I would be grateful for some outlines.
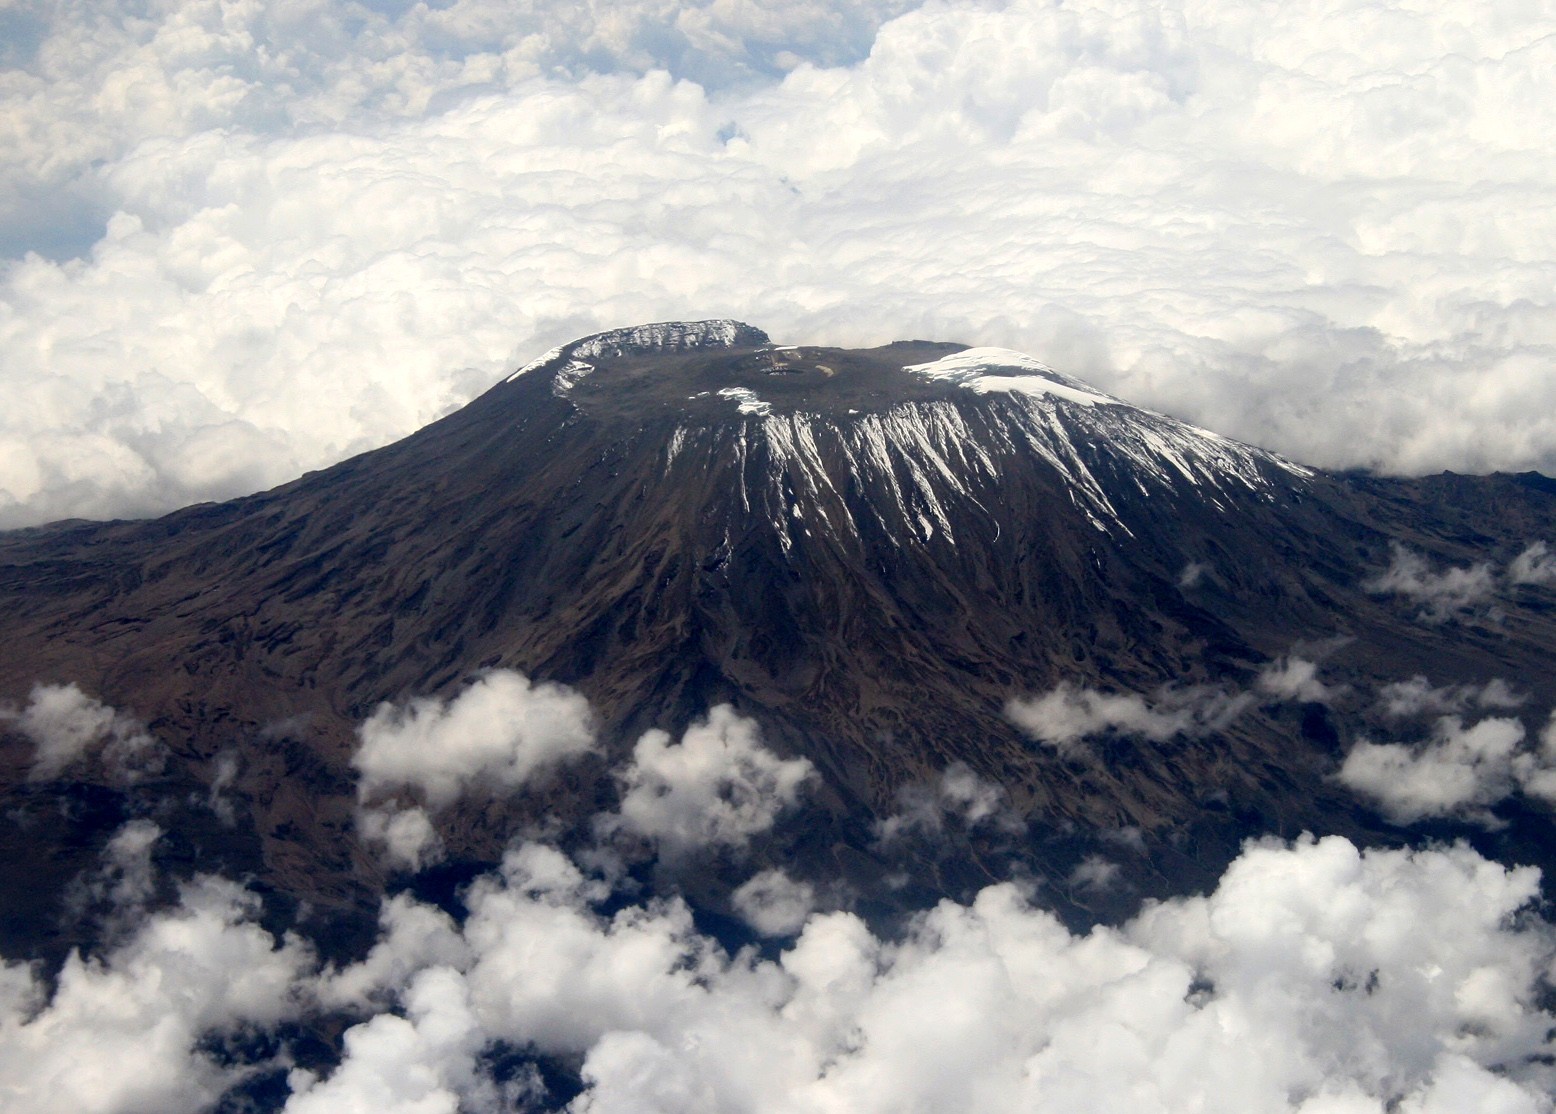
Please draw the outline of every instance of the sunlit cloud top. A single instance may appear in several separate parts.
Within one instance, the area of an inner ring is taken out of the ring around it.
[[[462,403],[550,344],[605,327],[670,318],[738,316],[787,341],[853,344],[922,336],[1021,348],[1110,392],[1322,466],[1370,466],[1398,472],[1556,468],[1556,155],[1556,4],[1237,2],[852,3],[300,3],[0,3],[0,463],[0,526],[78,515],[144,514],[257,489],[405,434]]]

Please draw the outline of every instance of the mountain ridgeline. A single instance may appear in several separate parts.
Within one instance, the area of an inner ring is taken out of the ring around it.
[[[1026,828],[936,853],[918,884],[952,890],[995,853],[1061,875],[1099,838],[1128,831],[1144,851],[1135,897],[1169,876],[1214,877],[1244,835],[1323,828],[1389,840],[1391,828],[1333,780],[1348,726],[1317,702],[1264,700],[1216,729],[1146,740],[1109,737],[1092,759],[1037,741],[1010,718],[1008,702],[1066,685],[1123,694],[1205,688],[1254,693],[1260,672],[1293,652],[1321,659],[1326,680],[1358,690],[1423,674],[1444,685],[1505,678],[1542,709],[1556,703],[1556,592],[1543,585],[1509,586],[1486,608],[1425,619],[1411,600],[1370,589],[1402,547],[1444,568],[1506,561],[1551,531],[1556,485],[1540,476],[1389,478],[1320,472],[1113,398],[1013,351],[916,341],[863,350],[777,345],[746,324],[716,320],[636,327],[564,344],[417,435],[258,495],[140,522],[66,523],[0,535],[0,699],[20,707],[34,684],[70,682],[143,720],[170,755],[152,782],[169,802],[208,796],[222,754],[237,754],[237,823],[188,820],[178,844],[191,867],[218,859],[297,899],[340,906],[368,900],[377,868],[351,835],[355,727],[384,700],[456,693],[483,670],[505,668],[579,688],[597,714],[602,754],[529,795],[450,811],[442,835],[456,856],[490,862],[517,824],[582,825],[614,792],[608,770],[649,727],[678,732],[722,702],[757,720],[771,749],[814,762],[821,819],[769,855],[844,871],[864,888],[893,865],[874,834],[907,793],[958,762],[1003,791]],[[107,787],[78,787],[65,819],[14,821],[3,842],[20,873],[78,868],[91,843],[69,826],[125,813]],[[11,730],[0,767],[9,816],[43,815],[27,742]],[[1539,847],[1546,819],[1528,815],[1496,837]],[[37,848],[39,824],[57,833],[51,850]],[[14,934],[45,913],[15,914]]]

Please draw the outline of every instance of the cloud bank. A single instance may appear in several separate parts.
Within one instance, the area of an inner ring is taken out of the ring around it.
[[[666,318],[738,315],[785,339],[859,344],[920,335],[1020,347],[1119,394],[1319,465],[1374,465],[1397,470],[1556,467],[1556,406],[1548,370],[1555,331],[1549,85],[1556,18],[1544,4],[1503,6],[1494,21],[1466,0],[1423,11],[1401,2],[1287,4],[1272,12],[1231,3],[722,3],[359,5],[318,0],[284,7],[193,0],[152,7],[72,4],[8,6],[0,55],[0,369],[8,404],[0,420],[0,526],[70,515],[139,514],[255,489],[412,431],[555,342],[599,328]]]
[[[358,965],[320,971],[300,940],[279,941],[254,923],[255,900],[215,879],[196,884],[100,959],[72,959],[51,992],[25,966],[4,967],[0,993],[0,1093],[25,1110],[204,1110],[247,1072],[284,1069],[263,1040],[233,1041],[327,1009],[355,1014],[336,1067],[290,1071],[288,1112],[561,1109],[532,1057],[578,1065],[573,1111],[884,1111],[931,1109],[1358,1112],[1476,1110],[1549,1112],[1553,1018],[1540,1004],[1556,949],[1556,930],[1528,909],[1539,893],[1537,871],[1500,867],[1462,846],[1421,851],[1360,851],[1343,838],[1250,843],[1209,895],[1155,903],[1125,925],[1074,935],[1011,884],[990,885],[966,905],[944,900],[887,940],[850,913],[799,913],[798,937],[771,958],[727,951],[699,931],[681,900],[610,901],[610,886],[549,845],[524,843],[470,889],[461,922],[403,895],[386,903],[379,943]]]

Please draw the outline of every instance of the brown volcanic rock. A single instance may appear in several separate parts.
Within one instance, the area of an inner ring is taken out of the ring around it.
[[[679,728],[721,701],[757,717],[776,749],[807,754],[822,770],[830,816],[816,842],[867,846],[870,819],[893,810],[899,789],[959,760],[1006,787],[1039,831],[1139,826],[1167,841],[1200,825],[1208,801],[1227,819],[1206,862],[1214,869],[1239,830],[1371,824],[1331,781],[1337,742],[1323,715],[1257,711],[1214,737],[1111,748],[1105,763],[1079,764],[1024,738],[1002,714],[1005,701],[1065,681],[1142,691],[1167,682],[1248,686],[1259,667],[1303,641],[1347,637],[1326,665],[1341,680],[1510,678],[1549,707],[1556,654],[1556,615],[1548,589],[1519,589],[1495,614],[1424,626],[1405,605],[1364,591],[1400,540],[1445,561],[1504,560],[1547,531],[1556,502],[1546,481],[1507,477],[1394,480],[1316,473],[1108,398],[1011,355],[916,342],[863,351],[775,348],[750,326],[713,322],[624,330],[568,345],[418,435],[260,495],[143,522],[69,523],[0,535],[0,699],[20,703],[36,681],[67,681],[144,719],[173,752],[159,792],[198,796],[222,751],[242,754],[243,839],[207,821],[187,854],[195,865],[214,850],[283,891],[329,903],[367,900],[378,878],[350,836],[354,727],[383,699],[454,693],[478,670],[502,666],[580,687],[598,710],[608,757],[619,757],[645,727]],[[525,814],[579,822],[609,801],[612,784],[598,761],[515,801],[474,803],[449,821],[456,850],[490,856]],[[12,801],[40,791],[24,782],[26,746],[14,735],[5,754]],[[1196,587],[1179,586],[1191,562],[1209,570]]]

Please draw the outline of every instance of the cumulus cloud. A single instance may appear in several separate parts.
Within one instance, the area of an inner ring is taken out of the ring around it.
[[[815,775],[811,763],[803,758],[781,759],[763,746],[756,721],[738,715],[726,704],[712,708],[707,719],[688,727],[678,744],[664,731],[647,731],[636,743],[630,764],[621,773],[622,797],[616,812],[601,818],[602,833],[624,833],[651,841],[662,857],[673,861],[703,849],[744,846],[752,836],[768,830],[782,812],[795,805],[806,782]]]
[[[1260,672],[1255,683],[1256,689],[1263,694],[1283,700],[1307,703],[1329,703],[1335,698],[1336,690],[1318,679],[1318,664],[1295,655],[1280,659]]]
[[[1539,1006],[1543,977],[1556,953],[1549,924],[1517,913],[1538,897],[1537,872],[1506,869],[1463,849],[1360,852],[1341,838],[1250,844],[1210,896],[1157,903],[1126,925],[1075,936],[1008,884],[990,886],[967,906],[946,901],[919,917],[900,940],[882,940],[850,913],[814,914],[776,961],[726,953],[697,932],[684,906],[674,901],[604,912],[599,888],[556,850],[527,844],[471,892],[466,961],[427,966],[409,981],[403,1015],[379,1015],[352,1031],[344,1064],[323,1082],[309,1079],[293,1110],[326,1093],[347,1110],[404,1082],[448,1106],[480,1085],[469,1076],[473,1048],[482,1040],[583,1058],[576,1110],[1027,1109],[1366,1111],[1494,1108],[1530,1112],[1548,1109],[1551,1016]]]
[[[1556,929],[1530,910],[1540,891],[1537,871],[1505,868],[1466,848],[1362,851],[1341,838],[1251,842],[1208,896],[1157,901],[1128,923],[1076,936],[1011,883],[990,885],[966,905],[944,900],[886,940],[851,913],[816,913],[793,880],[765,871],[737,891],[777,935],[798,935],[773,958],[727,951],[699,930],[686,904],[675,896],[630,903],[556,847],[525,842],[467,890],[461,920],[403,894],[385,901],[378,942],[360,962],[319,972],[300,941],[278,941],[254,923],[255,898],[212,878],[186,886],[178,907],[153,914],[101,959],[69,959],[51,991],[26,965],[0,966],[0,1089],[29,1111],[204,1110],[249,1073],[284,1068],[265,1036],[319,1008],[350,1018],[337,1066],[290,1072],[288,1111],[558,1109],[532,1056],[578,1065],[575,1111],[744,1109],[749,1111],[946,1109],[1292,1111],[1547,1110],[1556,1078],[1544,980],[1556,959]],[[1111,872],[1099,860],[1077,872],[1076,885],[1109,885]]]
[[[1549,99],[1533,95],[1553,61],[1550,14],[1538,5],[1505,10],[1493,24],[1468,0],[1424,12],[1395,0],[1338,7],[1302,1],[1254,18],[1244,4],[1045,2],[708,3],[368,5],[244,5],[203,0],[174,6],[54,5],[7,8],[0,123],[0,366],[9,405],[0,421],[0,525],[74,514],[145,513],[267,485],[415,429],[560,339],[627,322],[720,314],[748,317],[784,339],[860,343],[929,335],[1024,348],[1113,392],[1320,465],[1469,470],[1556,466],[1548,352],[1555,334],[1549,268]]]
[[[1089,855],[1082,860],[1071,873],[1068,880],[1070,885],[1085,890],[1106,891],[1119,884],[1122,879],[1122,866],[1100,855]]]
[[[1161,742],[1178,735],[1202,735],[1222,729],[1251,705],[1252,697],[1205,686],[1169,687],[1159,690],[1151,699],[1136,693],[1109,693],[1064,682],[1043,696],[1012,700],[1005,706],[1008,718],[1034,738],[1069,754],[1085,739],[1112,732]]]
[[[550,768],[591,752],[595,746],[591,709],[582,695],[564,686],[536,683],[511,670],[495,670],[480,678],[450,700],[417,697],[402,705],[384,703],[357,729],[361,744],[352,760],[359,773],[359,796],[366,801],[400,788],[415,788],[433,810],[446,807],[464,793],[476,790],[487,793],[518,789]]]
[[[0,1089],[9,1107],[37,1114],[155,1110],[173,1113],[206,1110],[247,1071],[262,1065],[224,1066],[214,1051],[221,1039],[255,1027],[268,1028],[298,1013],[301,982],[312,966],[311,951],[295,940],[279,942],[252,921],[258,902],[233,884],[209,878],[187,885],[177,908],[148,917],[128,939],[100,959],[71,955],[50,990],[34,969],[15,963],[0,970]]]
[[[518,790],[557,766],[595,751],[592,712],[585,697],[566,686],[533,683],[521,673],[498,669],[482,676],[452,699],[416,698],[399,705],[385,702],[358,729],[360,745],[352,760],[359,773],[357,827],[364,840],[380,846],[390,866],[417,871],[441,859],[444,849],[431,815],[471,792],[489,795]],[[419,796],[421,803],[403,798],[408,789]]]
[[[734,908],[751,927],[764,936],[792,936],[800,930],[815,907],[815,891],[811,884],[792,879],[781,869],[769,869],[755,875],[733,891],[731,897]]]
[[[1518,756],[1515,760],[1515,772],[1523,792],[1551,804],[1556,804],[1556,713],[1553,713],[1538,737],[1538,747],[1533,752]]]
[[[1408,823],[1427,817],[1458,815],[1489,816],[1485,808],[1507,797],[1515,789],[1513,758],[1526,733],[1521,723],[1514,719],[1488,718],[1466,727],[1458,716],[1440,718],[1430,740],[1418,745],[1378,744],[1362,739],[1351,748],[1337,776],[1350,789],[1374,799],[1395,822]]]
[[[1391,563],[1386,571],[1362,585],[1368,592],[1384,595],[1398,595],[1420,606],[1419,616],[1427,622],[1440,623],[1489,602],[1496,586],[1496,577],[1491,564],[1483,563],[1434,571],[1426,557],[1397,543],[1391,543]]]
[[[84,693],[75,683],[34,685],[27,704],[21,710],[0,706],[0,723],[8,723],[35,744],[35,754],[29,777],[36,781],[55,779],[96,753],[109,776],[120,782],[132,782],[158,767],[160,759],[157,745],[140,722]]]
[[[357,815],[357,828],[363,840],[380,847],[389,865],[415,872],[441,860],[444,852],[442,841],[427,811],[420,807],[390,803],[359,808]]]
[[[1439,717],[1428,740],[1412,744],[1359,741],[1350,749],[1337,777],[1351,789],[1370,798],[1395,822],[1405,824],[1432,817],[1461,817],[1489,825],[1497,824],[1490,808],[1518,792],[1556,803],[1556,717],[1531,741],[1522,722],[1511,718],[1487,718],[1467,726],[1458,714]]]
[[[164,833],[161,827],[150,819],[138,818],[125,823],[110,837],[101,854],[101,865],[98,870],[77,878],[66,891],[66,907],[77,921],[96,909],[104,910],[104,922],[110,933],[140,922],[145,909],[155,896],[157,876],[152,857],[153,849]]]

